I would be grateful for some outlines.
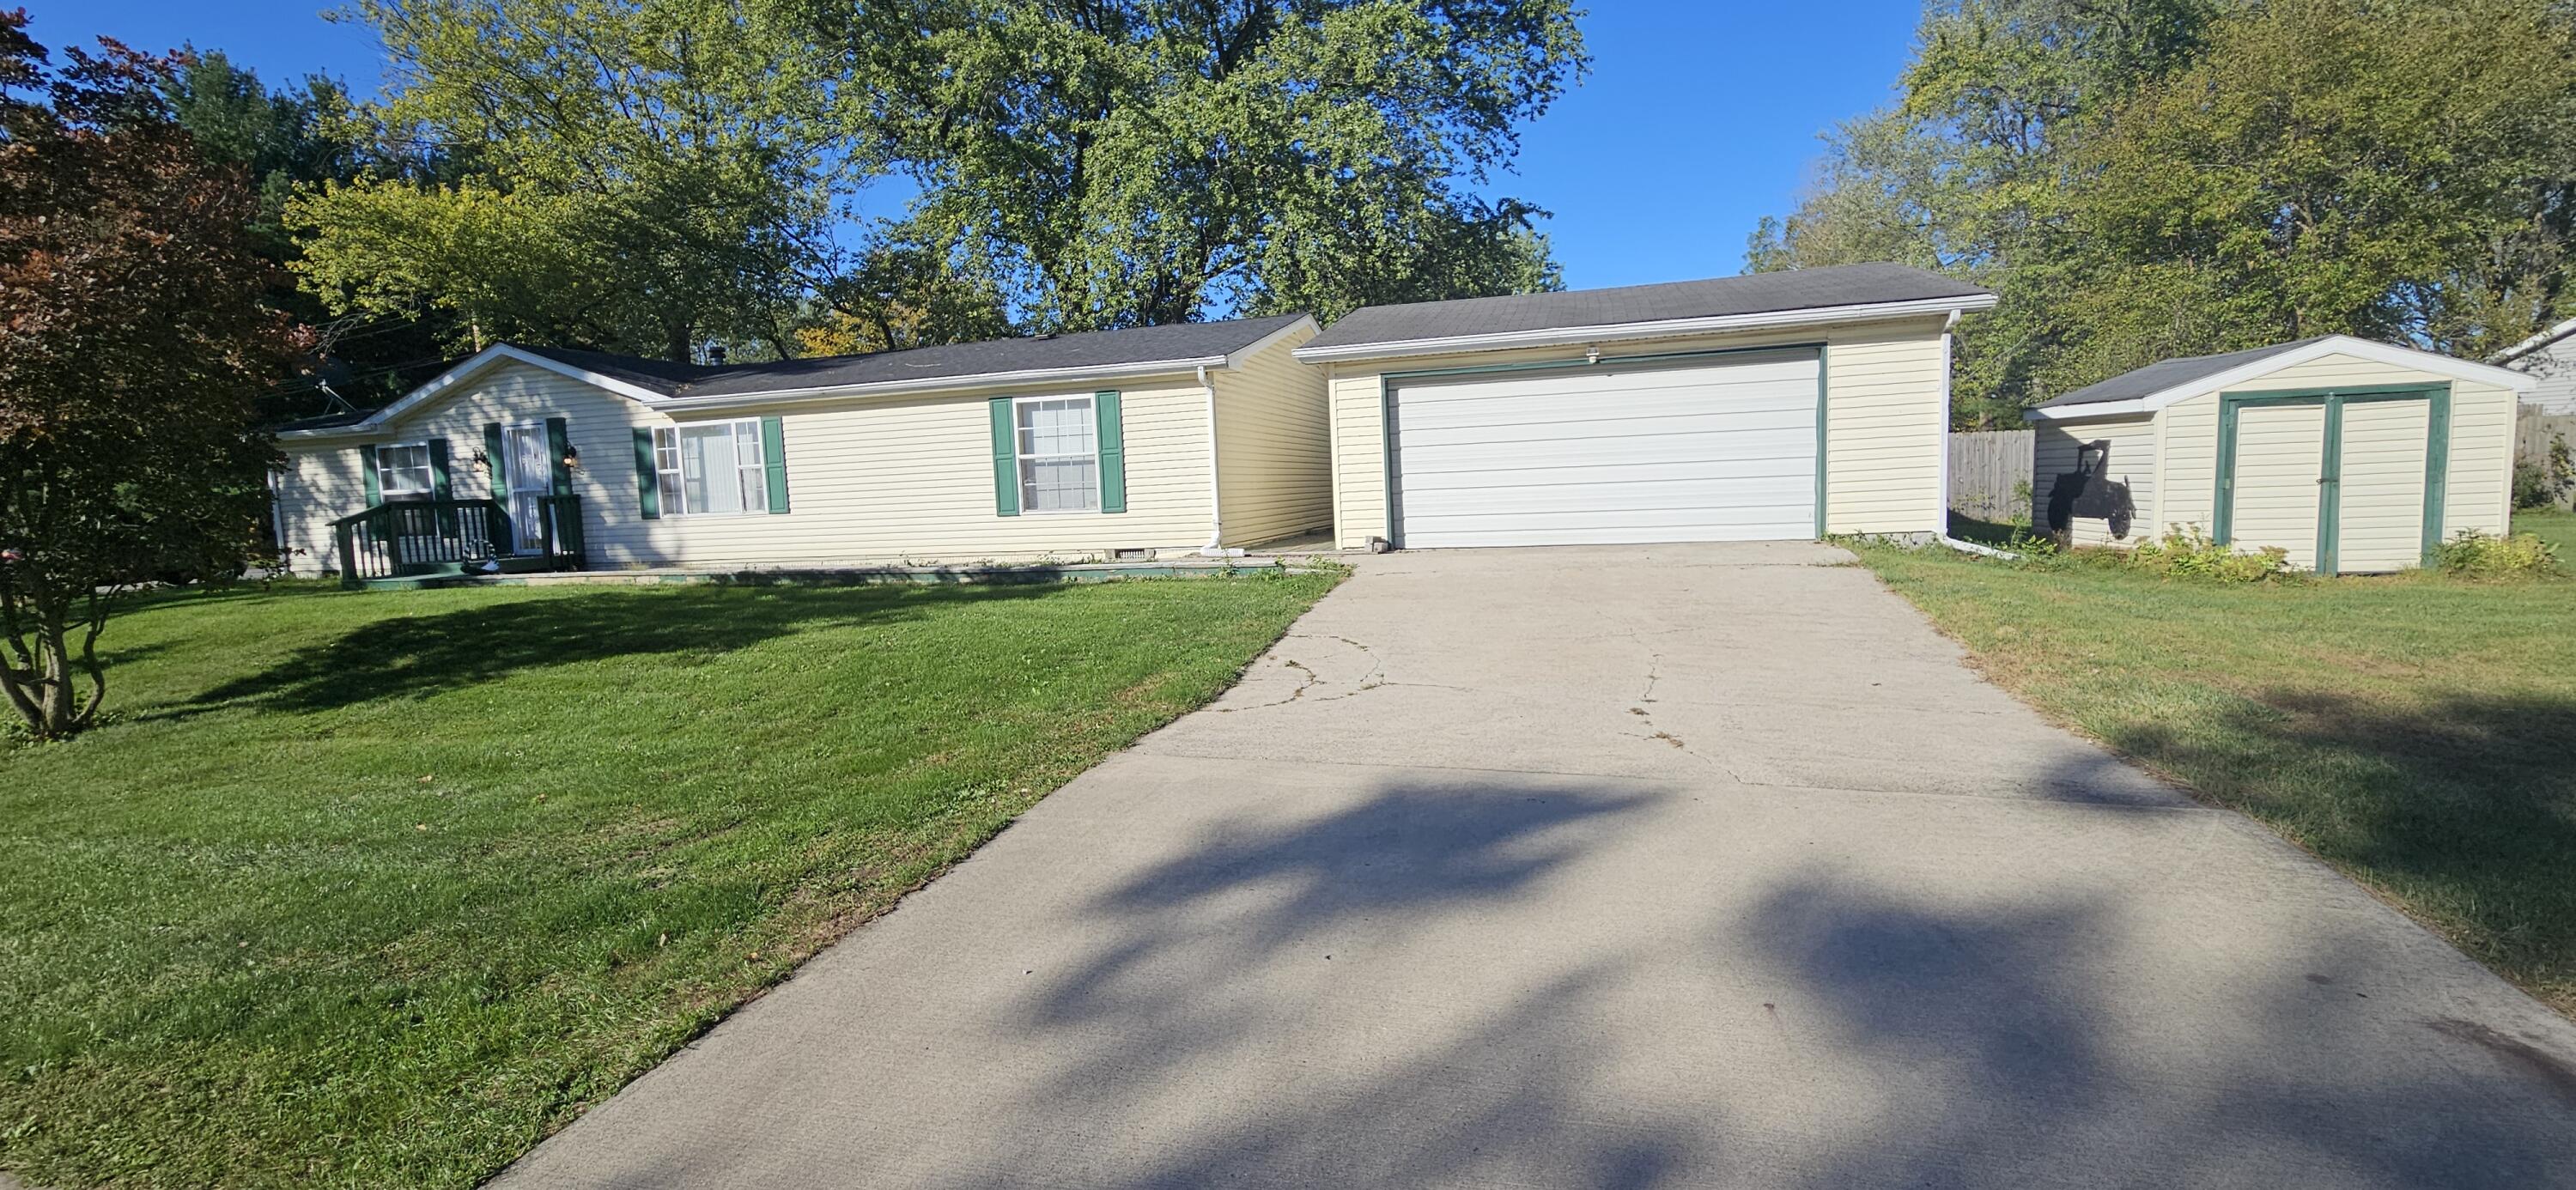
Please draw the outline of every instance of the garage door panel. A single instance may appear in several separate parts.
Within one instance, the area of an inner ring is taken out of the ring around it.
[[[1667,509],[1725,519],[1741,508],[1786,508],[1806,517],[1810,508],[1805,502],[1777,500],[1778,482],[1762,478],[1732,479],[1662,479],[1584,485],[1582,508],[1565,515],[1597,512],[1605,514]],[[1565,509],[1567,484],[1515,485],[1420,493],[1406,508],[1417,528],[1444,515],[1466,513],[1541,514]]]
[[[1590,543],[1616,544],[1616,533],[1644,529],[1700,528],[1723,536],[1711,539],[1756,540],[1812,536],[1812,525],[1799,519],[1800,510],[1789,505],[1716,509],[1631,509],[1604,516],[1591,510],[1578,511],[1461,512],[1424,518],[1419,530],[1444,533],[1503,532],[1517,529],[1561,535],[1593,533]]]
[[[1480,402],[1451,402],[1429,407],[1407,403],[1400,408],[1407,432],[1477,430],[1502,427],[1631,422],[1643,419],[1762,418],[1805,409],[1811,425],[1815,393],[1811,382],[1770,390],[1759,388],[1728,391],[1724,405],[1713,405],[1708,390],[1611,391],[1500,397]]]
[[[1393,392],[1398,533],[1408,546],[1595,544],[1804,538],[1814,535],[1817,361],[1806,354],[1647,369],[1516,374],[1397,386]]]
[[[1788,460],[1803,472],[1812,469],[1814,431],[1810,425],[1781,429],[1750,430],[1731,433],[1681,433],[1635,436],[1588,436],[1570,439],[1515,439],[1492,443],[1455,443],[1407,448],[1404,474],[1413,480],[1431,474],[1557,466],[1580,467],[1625,463],[1640,465],[1683,463],[1707,468],[1713,451],[1728,451],[1741,462],[1756,463],[1766,460]]]
[[[1603,487],[1653,482],[1670,482],[1733,485],[1740,489],[1713,493],[1727,499],[1754,498],[1781,492],[1783,480],[1806,480],[1811,474],[1804,460],[1772,460],[1746,464],[1724,476],[1710,476],[1704,464],[1693,462],[1640,465],[1609,464],[1576,468],[1528,468],[1519,470],[1430,472],[1411,476],[1407,487],[1413,509],[1429,508],[1431,502],[1460,494],[1499,493],[1530,488]]]
[[[1813,386],[1817,369],[1812,354],[1797,358],[1764,362],[1646,368],[1611,366],[1575,371],[1474,376],[1404,382],[1405,400],[1417,408],[1433,409],[1449,403],[1480,404],[1491,400],[1536,395],[1643,393],[1662,391],[1697,392],[1709,386],[1711,373],[1723,369],[1726,384],[1741,387],[1768,385],[1780,387]]]

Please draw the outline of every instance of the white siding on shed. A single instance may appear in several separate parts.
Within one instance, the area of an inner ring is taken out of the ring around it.
[[[2124,534],[2115,533],[2108,518],[2077,516],[2070,520],[2069,532],[2077,545],[2129,546],[2161,536],[2163,530],[2156,520],[2157,443],[2153,416],[2143,415],[2082,421],[2052,421],[2035,424],[2032,524],[2043,529],[2049,527],[2049,512],[2059,477],[2074,473],[2082,447],[2104,444],[2108,452],[2103,476],[2108,482],[2127,487],[2134,515]]]
[[[2451,413],[2443,537],[2471,530],[2494,534],[2507,532],[2517,399],[2514,391],[2501,385],[2457,378],[2334,352],[2230,386],[2229,391],[2303,390],[2338,387],[2380,387],[2421,383],[2449,385]],[[2157,413],[2159,527],[2181,524],[2213,531],[2220,390],[2214,389],[2170,404]],[[2240,474],[2247,448],[2239,442]],[[2235,536],[2245,541],[2240,519]]]

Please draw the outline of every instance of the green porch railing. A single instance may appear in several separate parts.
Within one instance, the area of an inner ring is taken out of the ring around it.
[[[489,499],[393,500],[332,521],[343,587],[355,589],[377,579],[472,573],[479,570],[581,570],[584,558],[579,498],[571,495],[536,496],[524,532],[501,502]]]

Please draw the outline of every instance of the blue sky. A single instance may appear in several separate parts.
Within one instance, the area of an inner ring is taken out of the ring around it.
[[[1821,130],[1886,102],[1910,46],[1921,0],[1839,0],[1798,4],[1737,3],[1726,0],[1594,0],[1583,26],[1594,60],[1591,76],[1542,120],[1526,129],[1516,176],[1498,178],[1493,190],[1520,196],[1554,212],[1546,226],[1572,287],[1583,288],[1726,275],[1741,271],[1744,238],[1761,215],[1787,209],[1808,174]],[[188,43],[221,51],[273,81],[319,71],[344,78],[363,94],[381,85],[381,56],[364,27],[324,21],[321,6],[297,0],[29,0],[37,40],[54,46],[106,33],[147,51]]]

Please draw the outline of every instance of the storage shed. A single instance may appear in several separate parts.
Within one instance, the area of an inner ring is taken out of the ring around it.
[[[2294,566],[2327,574],[2395,571],[2421,564],[2439,541],[2467,530],[2502,535],[2508,528],[2517,401],[2535,378],[2512,370],[2337,334],[2231,353],[2163,361],[2051,399],[2026,414],[2035,431],[2033,521],[2086,544],[2126,546],[2186,526],[2247,550],[2278,546]]]

